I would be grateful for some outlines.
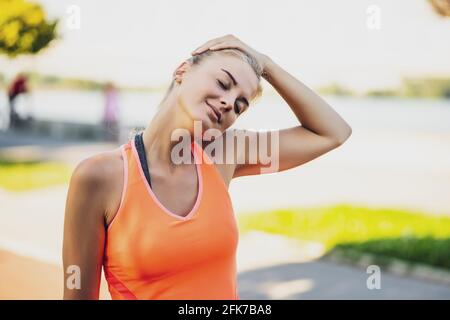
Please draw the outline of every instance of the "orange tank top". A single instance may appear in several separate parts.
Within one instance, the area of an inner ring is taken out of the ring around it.
[[[195,140],[191,144],[191,151],[194,156],[198,179],[198,195],[194,206],[185,217],[172,213],[157,199],[145,177],[134,142],[130,140],[120,147],[124,161],[124,184],[119,209],[107,229],[103,265],[109,291],[113,299],[212,300],[224,299],[229,300],[238,299],[236,256],[238,241],[238,229],[230,197],[226,186],[218,170],[201,146]]]

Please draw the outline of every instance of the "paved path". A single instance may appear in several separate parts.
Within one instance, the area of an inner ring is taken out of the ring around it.
[[[323,252],[318,244],[297,242],[280,236],[255,232],[241,238],[240,247],[238,253],[238,262],[241,266],[238,278],[240,299],[361,299],[450,299],[450,286],[442,285],[437,283],[390,274],[381,270],[381,289],[368,290],[366,282],[370,274],[366,273],[366,269],[335,263],[318,258]],[[248,269],[242,268],[247,264],[253,267]]]
[[[238,276],[239,292],[242,299],[450,299],[450,287],[430,282],[403,277],[382,272],[381,290],[370,290],[365,286],[368,275],[365,269],[319,260],[324,250],[319,244],[292,240],[279,236],[255,232],[240,236],[238,251]],[[2,205],[0,231],[0,248],[5,249],[46,261],[56,266],[61,265],[61,247],[64,203],[67,187],[54,187],[28,193],[12,195],[4,192],[0,193],[0,201]],[[55,298],[59,297],[59,288],[55,288]],[[59,279],[60,273],[53,275]]]

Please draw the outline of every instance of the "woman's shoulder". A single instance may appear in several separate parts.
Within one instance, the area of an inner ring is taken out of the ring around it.
[[[84,159],[78,163],[72,175],[75,176],[86,183],[90,183],[95,184],[108,182],[115,175],[120,174],[123,169],[123,163],[122,154],[120,148],[115,149],[106,151],[92,155]]]
[[[124,173],[122,153],[120,147],[118,148],[89,156],[78,163],[72,175],[71,184],[77,184],[77,189],[89,194],[92,201],[99,201],[107,218],[113,213],[120,203],[123,183]]]

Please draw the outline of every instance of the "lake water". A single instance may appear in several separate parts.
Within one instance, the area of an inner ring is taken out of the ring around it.
[[[419,132],[442,133],[450,132],[450,100],[436,99],[368,98],[325,96],[323,97],[355,130]],[[102,116],[104,99],[101,92],[93,91],[51,90],[39,90],[33,92],[29,97],[18,100],[18,111],[23,114],[32,114],[35,118],[93,124],[100,122]],[[243,115],[239,119],[233,126],[237,128],[274,129],[297,125],[297,120],[287,104],[279,96],[266,94]],[[126,126],[145,126],[153,116],[162,97],[163,93],[122,92],[119,96],[121,123]],[[6,97],[3,92],[0,96],[0,109],[6,110],[7,102]]]

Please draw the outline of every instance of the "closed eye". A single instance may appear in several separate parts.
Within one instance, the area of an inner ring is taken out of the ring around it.
[[[219,85],[222,89],[227,90],[228,89],[224,84],[222,81],[218,80],[217,81]]]

